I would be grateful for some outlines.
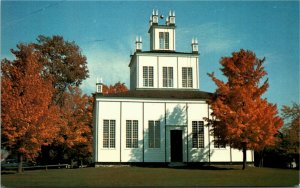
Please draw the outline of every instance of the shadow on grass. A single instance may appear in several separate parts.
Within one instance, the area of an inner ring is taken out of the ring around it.
[[[1,171],[1,175],[7,175],[12,174],[16,174],[16,171]]]
[[[139,164],[140,163],[132,163],[128,166],[134,167],[145,168],[165,168],[174,169],[178,169],[189,170],[187,169],[194,170],[237,170],[241,169],[240,166],[224,165],[211,165],[205,164],[191,163],[185,164],[178,166],[169,166],[169,163],[151,163],[147,164],[143,163]]]
[[[181,166],[169,167],[170,168],[178,169],[191,170],[239,170],[236,168],[234,168],[230,166],[222,166],[206,165],[189,165],[185,166]]]

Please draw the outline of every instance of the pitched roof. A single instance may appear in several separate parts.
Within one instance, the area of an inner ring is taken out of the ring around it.
[[[129,91],[121,93],[117,93],[105,95],[101,94],[96,94],[96,97],[113,98],[138,98],[167,99],[185,99],[189,100],[194,99],[209,100],[213,97],[213,93],[206,92],[197,90],[129,90]]]

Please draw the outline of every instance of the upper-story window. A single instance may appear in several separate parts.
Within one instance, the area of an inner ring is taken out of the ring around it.
[[[193,87],[193,78],[192,67],[182,67],[182,87],[189,88],[189,87]]]
[[[163,67],[163,87],[173,87],[173,67]]]
[[[169,49],[169,32],[159,32],[159,48],[162,49]]]
[[[153,87],[153,66],[143,66],[143,86],[146,87]]]

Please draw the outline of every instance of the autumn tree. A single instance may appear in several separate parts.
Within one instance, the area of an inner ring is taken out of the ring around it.
[[[77,87],[69,87],[69,92],[64,93],[63,100],[64,103],[61,109],[61,113],[64,120],[64,124],[61,129],[58,139],[59,143],[64,145],[66,152],[64,153],[68,153],[70,158],[75,159],[73,158],[78,158],[78,159],[83,157],[76,154],[82,153],[81,150],[86,150],[85,156],[91,154],[92,150],[92,104],[89,96],[83,95],[81,90]]]
[[[78,45],[76,45],[74,41],[72,42],[67,41],[61,36],[55,35],[51,37],[41,35],[37,37],[37,42],[31,44],[34,46],[35,50],[41,53],[40,63],[43,65],[43,70],[44,74],[51,76],[53,78],[53,82],[54,93],[52,99],[52,103],[55,105],[59,105],[61,109],[61,118],[63,122],[60,127],[60,135],[64,134],[67,135],[68,130],[71,130],[75,127],[74,122],[76,118],[79,120],[81,117],[74,117],[79,114],[72,114],[67,115],[66,113],[71,111],[66,110],[70,104],[69,97],[71,96],[73,91],[72,88],[79,87],[83,80],[89,77],[88,72],[86,57],[82,54],[80,49]],[[68,139],[65,139],[65,143],[62,142],[62,140],[57,139],[55,144],[53,144],[47,147],[42,148],[47,151],[43,152],[43,156],[50,150],[54,156],[55,155],[58,157],[63,158],[72,146],[72,137],[76,136],[74,132],[74,134],[68,136]],[[78,123],[77,127],[84,126],[80,128],[85,129],[85,124]],[[84,142],[80,136],[77,141],[81,140]],[[45,162],[50,162],[48,157],[46,157],[47,161]]]
[[[57,124],[59,123],[58,112],[58,108],[54,105],[50,105],[53,93],[52,81],[52,77],[49,76],[43,77],[42,72],[43,66],[37,62],[39,58],[40,60],[41,54],[33,50],[33,46],[20,44],[17,46],[18,50],[11,50],[16,59],[12,61],[5,59],[1,61],[2,76],[1,77],[2,81],[1,94],[2,99],[1,104],[1,125],[2,145],[18,154],[19,164],[18,172],[21,172],[22,168],[23,156],[28,160],[33,160],[38,154],[41,149],[41,146],[51,144],[57,134],[58,130]]]
[[[299,129],[300,125],[300,105],[296,103],[292,103],[294,104],[290,107],[291,106],[283,106],[282,110],[283,114],[283,118],[285,118],[287,122],[288,122],[286,126],[283,127],[282,132],[281,148],[286,155],[290,156],[290,158],[296,162],[298,167],[299,167],[299,158],[300,154],[299,143],[299,137],[300,133]]]
[[[69,86],[67,90],[63,95],[61,99],[61,115],[63,122],[60,126],[59,136],[57,137],[56,142],[49,147],[44,147],[44,153],[43,151],[44,158],[47,158],[48,162],[56,163],[60,162],[72,162],[73,160],[78,161],[85,161],[91,156],[92,148],[92,121],[93,99],[92,97],[83,94],[79,87],[73,87]],[[103,92],[105,95],[113,93],[126,92],[128,90],[124,83],[117,82],[113,85],[103,85]]]
[[[113,85],[103,85],[103,93],[104,95],[116,93],[120,93],[128,91],[128,89],[125,84],[125,83],[118,82]]]
[[[275,136],[279,128],[283,125],[283,121],[277,114],[277,107],[261,96],[266,92],[269,85],[268,80],[262,81],[262,80],[267,74],[263,66],[265,59],[258,59],[253,52],[244,50],[243,49],[238,52],[232,53],[232,57],[222,57],[220,63],[222,66],[221,71],[228,81],[224,81],[217,79],[214,73],[208,74],[217,85],[216,96],[211,103],[211,107],[213,111],[213,115],[220,124],[214,126],[216,132],[223,132],[223,140],[232,147],[243,151],[243,170],[246,166],[246,151],[249,149],[257,151],[264,149],[266,146],[275,144]]]
[[[69,86],[79,86],[88,76],[88,71],[86,57],[82,54],[78,45],[73,42],[65,41],[63,37],[55,35],[51,37],[40,35],[37,39],[37,43],[33,43],[35,50],[39,51],[42,54],[40,63],[42,61],[44,71],[48,74],[52,76],[53,80],[53,87],[55,88],[55,92],[53,98],[54,104],[61,104],[63,95],[65,91],[66,92]]]

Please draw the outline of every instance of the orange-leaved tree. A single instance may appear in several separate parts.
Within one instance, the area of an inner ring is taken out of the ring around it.
[[[118,82],[113,85],[108,85],[110,86],[104,85],[103,86],[103,94],[105,95],[109,94],[118,93],[127,92],[128,90],[128,89],[125,84],[125,83]]]
[[[243,170],[246,166],[246,151],[249,149],[257,151],[263,150],[266,146],[275,144],[275,138],[274,136],[283,124],[283,120],[279,117],[276,105],[269,103],[266,98],[262,98],[263,93],[265,93],[269,85],[267,78],[263,83],[261,79],[268,74],[264,69],[263,64],[266,59],[258,59],[254,53],[250,51],[241,49],[239,52],[232,53],[232,57],[223,57],[220,62],[222,66],[221,70],[223,74],[227,78],[227,82],[217,79],[214,73],[208,74],[217,85],[216,96],[211,103],[211,107],[213,111],[213,117],[215,117],[217,123],[213,126],[215,133],[222,132],[221,138],[232,147],[243,151]]]
[[[18,154],[19,162],[18,172],[22,172],[22,162],[24,156],[28,160],[33,160],[38,155],[42,145],[50,144],[56,136],[58,129],[57,125],[59,122],[58,109],[55,105],[51,105],[51,101],[54,90],[53,90],[51,78],[48,77],[44,78],[42,72],[43,66],[37,62],[41,55],[34,51],[32,46],[20,44],[17,46],[19,50],[12,50],[12,53],[15,55],[16,59],[12,61],[5,59],[1,61],[2,76],[1,77],[2,81],[1,94],[2,99],[1,106],[1,125],[2,145],[14,152]]]
[[[61,124],[59,135],[57,138],[57,143],[55,143],[64,149],[63,153],[68,155],[68,160],[74,160],[81,161],[91,155],[92,151],[92,109],[93,105],[92,97],[83,94],[79,87],[73,87],[69,86],[68,91],[64,93],[63,98],[63,104],[61,108],[61,115],[63,119],[64,123]]]

